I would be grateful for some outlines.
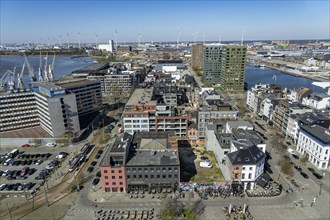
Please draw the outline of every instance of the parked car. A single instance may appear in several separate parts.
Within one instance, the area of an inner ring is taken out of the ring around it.
[[[35,168],[30,168],[32,169],[29,169],[27,173],[28,175],[32,175],[36,170]]]
[[[95,166],[97,163],[97,161],[93,161],[91,164],[91,166]]]
[[[86,170],[90,173],[93,171],[94,167],[92,166],[91,166]]]
[[[2,191],[6,188],[7,184],[1,184],[0,187],[0,191]]]
[[[322,175],[316,172],[313,172],[313,175],[318,179],[322,179],[324,177]]]
[[[30,183],[26,183],[24,186],[24,189],[29,190],[35,185],[35,183],[29,182]]]
[[[41,160],[37,160],[37,163],[36,161],[35,165],[39,165],[43,163],[45,161]]]
[[[200,167],[205,168],[212,168],[212,163],[208,161],[201,161],[200,163]]]
[[[30,145],[28,144],[25,144],[21,145],[21,147],[30,147]]]
[[[56,143],[47,143],[46,146],[49,147],[56,147],[57,146]]]
[[[57,159],[61,159],[67,157],[68,155],[68,153],[64,152],[60,152],[56,157]]]
[[[301,172],[302,170],[302,168],[298,165],[294,165],[294,167],[297,171]]]
[[[2,173],[2,176],[6,176],[9,175],[10,171],[8,169],[6,170]]]
[[[307,174],[303,172],[300,172],[301,175],[306,179],[308,179],[309,178]]]
[[[97,185],[99,183],[100,179],[99,178],[95,178],[92,183],[93,186]]]

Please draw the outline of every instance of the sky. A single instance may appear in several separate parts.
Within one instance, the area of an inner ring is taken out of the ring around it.
[[[68,0],[56,1],[43,0],[32,1],[0,0],[0,22],[1,34],[0,43],[55,43],[78,42],[78,35],[82,43],[102,43],[114,38],[117,29],[117,42],[136,42],[140,33],[141,41],[149,42],[154,41],[175,41],[179,32],[179,41],[193,41],[195,32],[197,41],[217,41],[221,31],[223,41],[241,40],[242,30],[244,29],[244,40],[325,39],[330,39],[330,9],[329,0],[293,1],[280,0],[274,1],[265,0],[251,1],[247,0],[199,1],[173,1],[151,1],[137,1],[76,0],[72,1]]]

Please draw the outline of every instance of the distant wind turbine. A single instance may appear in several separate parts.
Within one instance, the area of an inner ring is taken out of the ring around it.
[[[243,26],[242,30],[241,43],[242,46],[244,42],[244,33],[246,32]]]
[[[219,44],[221,44],[222,36],[223,33],[221,32],[219,32]]]
[[[177,34],[177,49],[179,49],[179,43],[180,31],[178,29]]]
[[[80,40],[80,32],[78,32],[78,41],[79,51],[81,49]]]

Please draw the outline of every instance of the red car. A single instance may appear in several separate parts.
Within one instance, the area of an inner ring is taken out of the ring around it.
[[[20,147],[30,147],[30,145],[28,144],[24,144]]]

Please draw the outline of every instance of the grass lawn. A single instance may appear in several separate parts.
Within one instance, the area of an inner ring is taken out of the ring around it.
[[[200,161],[198,159],[195,163],[197,171],[197,174],[193,177],[191,178],[190,182],[202,182],[206,183],[217,182],[225,181],[225,180],[221,171],[219,167],[216,159],[214,153],[210,151],[206,151],[203,155],[203,156],[207,156],[211,161],[213,166],[211,167],[213,168],[202,168],[198,165]]]

